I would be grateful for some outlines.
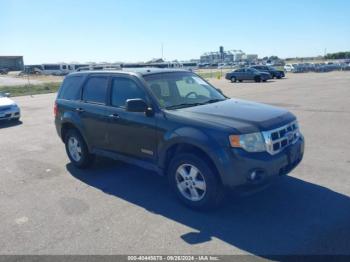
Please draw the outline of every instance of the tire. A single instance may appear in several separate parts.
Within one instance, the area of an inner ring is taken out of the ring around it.
[[[267,82],[267,79],[264,79],[261,81],[266,82]]]
[[[208,210],[216,208],[223,202],[224,192],[223,188],[216,174],[216,171],[204,160],[193,154],[186,153],[175,156],[172,160],[169,166],[169,173],[168,178],[171,186],[180,201],[188,207],[199,210]],[[193,194],[195,190],[197,194]]]
[[[261,82],[261,77],[259,76],[255,76],[254,78],[255,82]]]
[[[244,82],[242,81],[244,80],[239,80],[240,83]]]
[[[70,129],[67,133],[65,137],[65,146],[67,154],[72,164],[76,167],[80,169],[83,169],[89,167],[94,161],[95,156],[89,153],[87,146],[84,140],[78,131],[74,129]]]
[[[231,77],[231,82],[233,83],[237,81],[236,77],[232,76],[234,77]]]

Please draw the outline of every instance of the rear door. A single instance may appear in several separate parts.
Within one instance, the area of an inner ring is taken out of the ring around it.
[[[141,98],[150,104],[147,93],[140,82],[136,78],[127,76],[116,76],[111,79],[109,107],[107,108],[109,118],[110,118],[107,129],[108,139],[108,149],[127,156],[135,157],[141,160],[150,160],[154,161],[156,156],[156,121],[154,116],[146,116],[145,113],[139,112],[130,112],[126,111],[126,100],[130,99]]]
[[[97,74],[99,75],[90,75],[85,83],[83,88],[82,101],[75,111],[79,114],[82,123],[82,127],[85,132],[86,137],[90,146],[94,148],[104,148],[106,145],[106,120],[107,122],[106,113],[106,109],[107,93],[109,81],[109,77],[106,75]]]

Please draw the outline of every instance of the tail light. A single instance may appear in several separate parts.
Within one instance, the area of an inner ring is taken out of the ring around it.
[[[58,115],[58,107],[56,101],[54,105],[54,111],[53,109],[54,113],[54,116],[57,117]]]

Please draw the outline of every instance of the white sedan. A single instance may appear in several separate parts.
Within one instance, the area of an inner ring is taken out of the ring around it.
[[[0,92],[0,122],[3,120],[14,120],[19,121],[20,117],[20,109],[16,103],[11,99],[9,98],[9,94]]]

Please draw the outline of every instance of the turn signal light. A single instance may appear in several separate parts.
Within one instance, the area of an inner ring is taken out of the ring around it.
[[[241,147],[240,142],[240,136],[238,135],[233,135],[229,136],[230,143],[232,147]]]

